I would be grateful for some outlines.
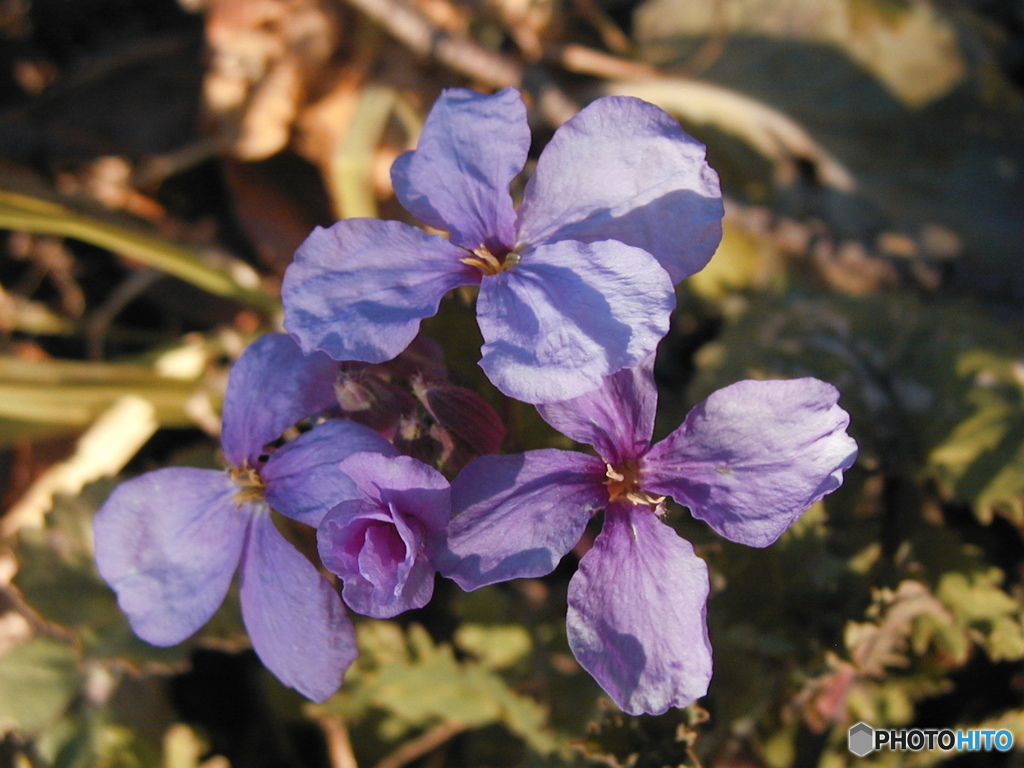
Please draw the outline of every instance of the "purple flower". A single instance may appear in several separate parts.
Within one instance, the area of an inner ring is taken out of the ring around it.
[[[434,552],[450,519],[451,499],[449,483],[438,471],[410,457],[387,458],[376,453],[359,453],[340,463],[340,468],[356,485],[360,497],[340,504],[325,516],[318,530],[318,548],[325,567],[343,580],[343,599],[354,611],[377,618],[390,618],[406,610],[424,606],[432,596],[435,570]]]
[[[681,427],[659,443],[650,447],[657,397],[649,358],[644,365],[609,376],[600,389],[571,401],[539,407],[542,416],[561,433],[595,448],[599,457],[551,449],[510,456],[484,456],[469,464],[453,483],[453,517],[439,570],[468,590],[515,577],[533,577],[548,574],[580,538],[593,512],[605,509],[604,527],[568,585],[568,640],[576,657],[625,712],[659,714],[674,706],[684,706],[706,693],[712,666],[704,613],[709,587],[706,565],[695,555],[692,546],[660,521],[666,496],[675,498],[727,539],[762,548],[771,543],[812,504],[838,487],[856,455],[856,443],[844,432],[849,416],[837,405],[838,393],[831,385],[809,378],[787,381],[743,381],[716,392],[690,412]]]
[[[275,334],[262,337],[246,350],[231,371],[224,402],[222,448],[232,468],[227,472],[184,467],[159,469],[120,484],[95,517],[96,558],[100,574],[111,585],[136,634],[151,644],[165,646],[181,642],[200,628],[222,603],[236,570],[240,571],[240,599],[244,621],[257,655],[280,680],[313,700],[323,701],[339,687],[345,670],[356,657],[353,630],[337,592],[312,564],[279,533],[270,516],[270,507],[314,527],[337,501],[357,494],[353,482],[335,469],[339,462],[354,452],[371,451],[395,456],[395,450],[382,438],[364,426],[343,420],[326,421],[266,457],[263,448],[291,425],[333,405],[336,363],[322,354],[304,356],[289,336]]]
[[[322,350],[335,359],[380,362],[394,357],[414,338],[421,320],[434,314],[447,291],[463,284],[479,285],[477,313],[484,344],[480,363],[493,383],[509,396],[536,403],[566,400],[598,387],[602,377],[641,362],[665,333],[674,303],[673,284],[701,269],[715,250],[721,235],[722,207],[717,177],[704,160],[704,147],[683,132],[676,121],[655,106],[627,96],[598,99],[558,129],[540,157],[517,213],[509,186],[524,167],[531,140],[524,105],[514,88],[490,96],[463,89],[445,90],[427,118],[417,149],[400,156],[391,170],[395,191],[403,206],[430,227],[449,232],[448,240],[402,223],[353,218],[313,232],[298,251],[284,279],[285,326],[307,351]]]

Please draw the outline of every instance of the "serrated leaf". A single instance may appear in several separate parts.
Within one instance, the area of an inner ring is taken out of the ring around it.
[[[673,709],[660,716],[630,716],[607,707],[598,723],[592,724],[586,737],[574,743],[588,757],[597,758],[616,768],[697,768],[700,764],[692,749],[698,735],[698,726],[708,719],[708,713],[696,704],[682,709]]]
[[[528,656],[532,648],[532,642],[528,632],[523,626],[505,625],[492,626],[477,624],[463,624],[456,630],[454,641],[458,648],[472,655],[487,668],[496,670],[505,669],[513,666]]]
[[[384,714],[382,729],[387,740],[398,739],[408,732],[422,730],[443,723],[458,724],[471,729],[500,723],[540,753],[548,752],[556,746],[556,739],[546,726],[547,712],[540,704],[513,691],[502,677],[479,662],[457,660],[451,646],[434,642],[422,627],[413,624],[404,633],[394,622],[366,621],[357,626],[357,640],[361,653],[348,674],[341,690],[323,706],[328,710],[340,712],[351,721],[366,719],[375,712]]]
[[[1004,575],[995,567],[968,573],[952,572],[941,576],[936,592],[939,598],[950,607],[960,626],[966,630],[973,630],[980,639],[980,643],[994,661],[1015,660],[1024,658],[1024,624],[1021,619],[1022,609],[1018,602],[1000,588]]]
[[[1002,513],[1019,527],[1024,527],[1024,371],[1024,365],[1018,357],[976,351],[962,355],[958,371],[974,385],[965,397],[971,412],[929,455],[929,463],[951,497],[971,502],[982,522],[990,522],[993,514]]]

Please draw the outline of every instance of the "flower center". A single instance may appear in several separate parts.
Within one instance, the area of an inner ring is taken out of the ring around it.
[[[638,459],[628,459],[616,466],[606,463],[606,479],[604,484],[608,490],[609,500],[613,502],[622,499],[638,505],[651,507],[658,515],[664,511],[664,496],[654,496],[640,489],[640,479],[641,469]]]
[[[264,497],[264,484],[257,470],[249,466],[247,461],[242,467],[232,467],[229,471],[232,482],[238,487],[235,495],[236,505],[247,503],[262,501]]]
[[[496,275],[515,266],[520,260],[520,255],[514,251],[509,251],[505,254],[494,255],[485,245],[481,245],[471,253],[474,255],[460,259],[460,262],[479,269],[485,275]]]

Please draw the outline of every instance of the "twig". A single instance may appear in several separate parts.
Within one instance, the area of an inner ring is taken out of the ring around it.
[[[348,3],[371,18],[418,55],[433,58],[454,70],[497,88],[521,85],[523,77],[522,68],[516,61],[500,53],[483,48],[467,39],[455,36],[440,28],[414,8],[400,0],[347,0]]]
[[[92,359],[102,359],[104,347],[104,338],[111,324],[118,314],[132,301],[165,276],[162,272],[152,267],[145,267],[133,272],[112,291],[103,303],[89,315],[84,324],[88,357]]]
[[[729,31],[729,23],[725,0],[713,0],[712,15],[707,38],[698,50],[688,58],[679,71],[680,75],[686,77],[697,77],[713,65],[721,56],[724,51]]]
[[[340,715],[330,714],[317,718],[317,721],[324,733],[327,744],[328,757],[332,768],[359,768],[354,754],[348,730]]]
[[[401,0],[346,0],[349,4],[376,22],[416,54],[433,59],[456,72],[494,88],[519,87],[530,91],[534,94],[539,111],[551,124],[560,125],[578,111],[578,106],[540,69],[527,70],[522,63],[501,53],[484,48],[471,40],[451,33],[438,26],[421,13]]]
[[[401,768],[410,762],[432,751],[460,733],[466,730],[467,726],[457,721],[449,721],[442,723],[427,731],[418,737],[404,744],[376,764],[375,768]]]
[[[594,0],[573,0],[573,6],[594,28],[599,34],[604,45],[616,53],[625,54],[631,50],[632,44],[629,38],[619,27],[607,12]]]
[[[186,144],[168,152],[146,158],[134,171],[131,182],[133,187],[156,186],[169,177],[194,167],[212,158],[227,152],[238,139],[238,130],[230,129]]]
[[[547,57],[567,70],[572,72],[616,80],[649,79],[663,79],[667,76],[657,69],[644,63],[612,55],[582,45],[569,43],[550,47],[546,52]]]

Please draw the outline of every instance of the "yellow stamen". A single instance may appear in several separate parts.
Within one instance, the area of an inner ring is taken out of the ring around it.
[[[610,501],[616,501],[622,498],[636,505],[652,507],[656,513],[660,514],[664,509],[665,496],[655,496],[644,491],[639,486],[641,470],[639,463],[636,459],[629,459],[615,467],[606,463],[606,478],[605,485],[608,491]]]
[[[496,275],[515,266],[520,260],[519,254],[513,251],[508,253],[500,260],[489,251],[485,246],[482,245],[473,251],[473,256],[462,258],[460,262],[476,268],[486,275]]]
[[[232,467],[229,471],[232,482],[240,489],[235,493],[236,506],[246,503],[262,501],[264,497],[264,484],[257,470],[246,463],[241,467]]]

